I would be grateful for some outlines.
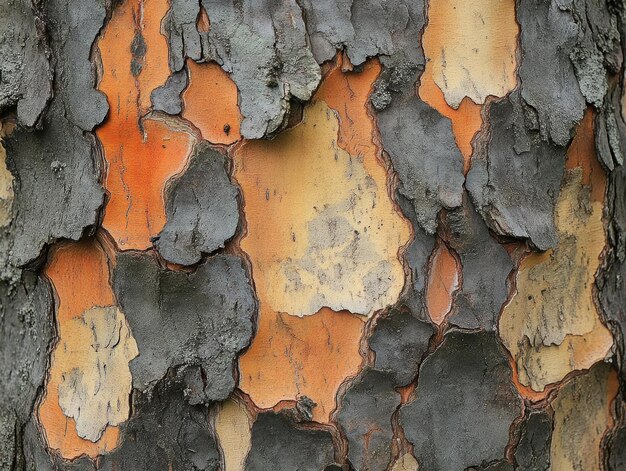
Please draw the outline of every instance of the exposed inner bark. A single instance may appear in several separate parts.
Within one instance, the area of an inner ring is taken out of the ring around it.
[[[113,470],[509,471],[522,470],[618,471],[626,468],[625,334],[626,320],[626,100],[625,90],[626,6],[614,0],[41,0],[4,0],[0,12],[0,471]]]

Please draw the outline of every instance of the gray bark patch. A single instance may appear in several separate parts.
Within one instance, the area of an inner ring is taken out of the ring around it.
[[[211,23],[211,28],[207,35],[211,47],[205,53],[204,60],[216,60],[229,74],[239,89],[239,103],[242,115],[241,134],[247,138],[260,138],[278,132],[286,122],[291,99],[308,100],[319,83],[321,76],[320,69],[308,47],[305,27],[301,11],[295,0],[282,1],[266,0],[259,2],[224,0],[202,0],[202,4],[208,13]]]
[[[8,235],[12,246],[10,259],[13,264],[23,265],[38,257],[43,246],[59,238],[79,239],[86,227],[96,223],[98,211],[103,202],[104,193],[99,183],[98,169],[95,162],[97,157],[95,139],[89,132],[105,118],[108,108],[105,96],[94,89],[95,75],[91,67],[90,56],[92,44],[104,21],[105,9],[101,2],[86,3],[79,0],[55,0],[46,3],[46,15],[55,75],[54,97],[43,119],[43,129],[32,131],[20,127],[7,141],[7,164],[15,179],[14,219]]]
[[[171,72],[178,72],[184,67],[185,59],[187,57],[198,62],[202,57],[203,43],[207,36],[197,31],[197,22],[200,12],[200,0],[172,0],[170,4],[170,9],[163,21],[164,29],[168,38],[169,48],[169,63]]]
[[[463,206],[444,215],[445,230],[448,234],[448,244],[461,257],[462,273],[462,286],[455,296],[455,309],[449,317],[449,322],[462,328],[471,329],[495,330],[500,310],[508,295],[507,278],[513,267],[512,261],[504,247],[492,238],[484,222],[476,212],[467,195],[464,193]]]
[[[405,251],[405,262],[408,266],[410,271],[410,277],[406,283],[405,289],[401,296],[401,303],[408,307],[415,316],[422,320],[427,320],[428,317],[425,311],[424,298],[424,290],[426,282],[427,264],[435,245],[435,236],[427,233],[418,223],[414,208],[411,202],[400,194],[396,193],[398,203],[403,213],[410,221],[413,227],[414,238]]]
[[[0,282],[0,366],[0,395],[2,399],[0,406],[0,469],[11,469],[21,447],[20,439],[22,428],[32,413],[38,390],[42,386],[47,370],[49,349],[55,332],[52,322],[52,294],[47,282],[33,273],[24,271],[19,282],[13,285]]]
[[[434,233],[436,229],[436,216],[441,208],[453,208],[461,205],[464,178],[463,171],[463,159],[452,133],[451,122],[416,96],[412,96],[386,109],[378,114],[378,122],[384,149],[388,154],[400,179],[399,192],[413,204],[417,221],[428,233]]]
[[[38,257],[44,245],[60,238],[79,239],[85,228],[96,222],[98,211],[104,199],[104,193],[98,181],[97,171],[94,164],[95,144],[94,140],[84,135],[81,130],[64,119],[63,104],[55,101],[45,117],[43,130],[31,131],[18,129],[6,142],[9,169],[15,177],[14,185],[15,197],[13,205],[14,218],[9,229],[11,263],[22,266]]]
[[[37,122],[52,94],[52,71],[47,57],[49,50],[42,23],[38,18],[39,12],[35,12],[32,2],[27,0],[10,0],[0,3],[0,113],[16,106],[18,119],[21,125],[28,127],[34,126]]]
[[[560,1],[530,0],[517,0],[517,19],[520,24],[522,57],[519,72],[523,99],[537,111],[542,139],[550,139],[557,145],[565,146],[569,142],[573,128],[582,118],[586,104],[578,83],[570,57],[576,45],[579,31],[571,10],[559,5]]]
[[[416,377],[422,357],[428,349],[429,341],[434,332],[432,325],[421,321],[408,313],[393,309],[390,314],[378,321],[369,340],[369,345],[376,355],[374,365],[375,369],[391,373],[393,380],[394,386],[406,386]]]
[[[252,442],[245,466],[246,471],[265,471],[269,470],[282,471],[319,471],[334,463],[334,453],[332,437],[329,432],[307,428],[297,424],[285,413],[266,412],[259,414],[252,428]]]
[[[206,145],[200,144],[192,155],[190,164],[185,173],[173,182],[167,194],[166,203],[167,221],[156,242],[156,247],[164,258],[171,262],[183,265],[190,265],[199,261],[203,253],[210,253],[224,246],[225,242],[234,235],[239,221],[238,190],[231,182],[228,174],[226,157]]]
[[[208,409],[206,405],[191,405],[184,401],[184,383],[175,377],[169,377],[158,383],[149,396],[136,391],[133,403],[134,415],[123,430],[123,443],[111,453],[103,455],[98,469],[105,471],[141,469],[146,470],[188,470],[217,471],[220,467],[220,459],[217,444],[209,424]]]
[[[509,440],[509,429],[513,420],[521,414],[522,402],[511,380],[511,369],[498,344],[496,333],[463,333],[459,331],[450,331],[436,351],[424,360],[420,368],[418,381],[413,400],[401,407],[399,420],[408,440],[412,443],[421,468],[442,471],[456,471],[502,458]]]
[[[497,234],[528,239],[541,251],[556,245],[557,237],[554,221],[554,210],[563,174],[567,148],[557,146],[540,139],[536,132],[528,131],[523,105],[516,91],[511,96],[491,105],[489,112],[490,127],[488,131],[490,137],[485,149],[474,154],[471,168],[467,176],[466,186],[478,211],[492,230]]]
[[[174,73],[169,77],[164,85],[155,89],[151,94],[151,99],[154,111],[161,111],[170,115],[179,115],[182,111],[182,101],[181,94],[188,84],[188,78],[186,70],[181,70]]]
[[[536,411],[529,414],[523,422],[520,440],[515,451],[515,460],[517,464],[517,470],[522,471],[548,471],[550,468],[550,450],[553,424],[551,419],[545,411]]]
[[[360,471],[373,471],[387,469],[391,458],[391,444],[393,436],[391,417],[400,404],[400,395],[393,389],[396,381],[392,373],[366,368],[353,382],[341,400],[337,420],[348,440],[348,457],[354,468]]]
[[[141,390],[149,389],[152,384],[164,377],[169,368],[200,366],[205,374],[204,401],[226,399],[235,386],[235,362],[237,354],[249,344],[253,327],[252,323],[257,308],[248,274],[241,260],[233,255],[217,255],[200,264],[194,273],[174,272],[160,269],[154,257],[144,253],[126,252],[119,255],[114,273],[114,291],[137,343],[140,355],[130,362],[134,388]]]
[[[304,0],[299,3],[304,11],[313,54],[320,64],[333,58],[338,50],[345,49],[351,63],[356,66],[363,64],[370,57],[382,56],[381,60],[385,66],[390,67],[409,64],[416,68],[424,63],[424,59],[420,43],[420,33],[425,23],[425,7],[423,1],[389,0],[376,1],[370,0]]]
[[[409,313],[393,309],[388,315],[378,321],[368,342],[370,347],[375,353],[374,364],[365,368],[351,384],[339,402],[337,417],[337,421],[345,433],[349,446],[348,456],[352,465],[359,471],[372,471],[386,469],[391,459],[391,447],[393,435],[392,416],[400,405],[400,394],[394,389],[409,384],[417,374],[422,357],[427,350],[430,338],[435,331],[431,325],[419,320]]]

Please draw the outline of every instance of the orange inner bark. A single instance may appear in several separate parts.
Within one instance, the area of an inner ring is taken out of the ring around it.
[[[155,0],[146,8],[143,0],[130,0],[117,7],[102,37],[98,42],[102,60],[103,75],[99,87],[107,96],[110,107],[108,118],[95,132],[102,143],[107,167],[105,186],[110,195],[105,211],[103,226],[114,238],[119,248],[123,250],[135,249],[142,250],[152,246],[151,239],[161,231],[165,223],[164,194],[165,185],[171,177],[181,172],[187,164],[193,142],[192,134],[168,125],[162,120],[143,117],[150,107],[150,93],[165,82],[169,73],[168,60],[168,46],[165,38],[160,32],[160,23],[169,8],[168,0]],[[146,45],[146,52],[140,72],[135,78],[131,71],[131,43],[140,33]]]
[[[583,119],[577,128],[575,136],[571,143],[567,153],[566,168],[570,169],[578,167],[583,168],[582,183],[591,187],[591,200],[596,201],[603,202],[606,189],[606,175],[604,170],[596,157],[594,125],[594,113],[592,108],[588,108],[585,112]]]
[[[189,85],[183,93],[184,110],[182,116],[192,122],[200,131],[203,138],[211,143],[229,145],[241,139],[240,132],[240,122],[242,118],[238,106],[237,87],[226,72],[216,63],[206,63],[198,64],[188,59],[187,64],[189,76]]]
[[[114,305],[115,301],[109,279],[109,267],[106,254],[99,242],[94,237],[75,243],[56,244],[50,251],[49,260],[44,272],[51,282],[57,298],[56,318],[59,337],[78,335],[67,328],[68,321],[83,314],[87,310],[93,307]],[[62,372],[66,370],[65,366],[53,363],[50,367],[49,376],[44,395],[38,410],[39,421],[45,433],[48,446],[59,451],[63,458],[72,459],[84,454],[93,457],[116,448],[119,437],[119,428],[109,426],[98,441],[94,443],[77,436],[75,420],[65,416],[59,405],[58,390]]]
[[[452,306],[453,298],[453,293],[458,289],[459,279],[459,267],[455,258],[445,244],[440,242],[434,251],[431,268],[429,274],[426,295],[426,301],[427,309],[431,319],[435,324],[440,325],[444,321]]]
[[[336,408],[336,394],[339,387],[346,379],[357,374],[362,361],[359,351],[360,340],[363,334],[364,321],[347,311],[337,312],[324,308],[314,315],[301,318],[263,308],[262,303],[258,321],[258,331],[250,348],[239,360],[240,378],[239,387],[250,396],[257,407],[271,408],[282,400],[294,399],[305,395],[318,404],[313,410],[313,420],[324,423],[329,422],[331,412]]]

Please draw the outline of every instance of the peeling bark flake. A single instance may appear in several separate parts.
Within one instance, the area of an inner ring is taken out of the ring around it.
[[[548,384],[559,382],[572,371],[588,368],[608,355],[613,344],[611,333],[601,322],[594,300],[595,276],[601,262],[600,257],[606,242],[602,217],[606,177],[595,157],[592,118],[589,111],[568,151],[567,167],[555,210],[555,224],[560,238],[556,248],[543,253],[531,253],[522,262],[516,277],[516,293],[504,309],[500,321],[500,336],[516,362],[521,384],[542,392]]]
[[[64,366],[58,389],[59,404],[65,416],[74,418],[78,436],[97,443],[107,426],[118,426],[129,418],[129,400],[132,383],[129,362],[138,355],[137,345],[129,329],[123,314],[113,306],[94,307],[63,324],[61,331],[62,338],[53,355],[52,362]]]

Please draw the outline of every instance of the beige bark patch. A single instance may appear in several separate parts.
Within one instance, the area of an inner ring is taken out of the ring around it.
[[[336,405],[337,390],[346,379],[357,374],[362,362],[359,349],[365,325],[361,316],[320,306],[328,305],[368,314],[381,307],[395,302],[404,284],[404,273],[398,252],[411,238],[410,224],[393,205],[387,183],[388,173],[374,141],[375,124],[368,110],[369,96],[381,68],[377,60],[371,60],[364,65],[361,72],[343,72],[338,65],[326,75],[311,105],[306,107],[303,122],[270,141],[249,141],[235,152],[235,175],[242,189],[247,227],[241,246],[250,256],[259,304],[258,328],[252,345],[240,358],[240,386],[260,408],[271,408],[281,401],[307,396],[317,404],[313,409],[313,420],[327,424]]]
[[[13,187],[13,176],[6,166],[6,152],[1,142],[2,134],[2,128],[0,124],[0,227],[5,227],[10,224],[11,218],[11,210],[14,198]]]
[[[517,274],[517,293],[505,308],[500,321],[500,334],[505,345],[515,358],[521,383],[542,392],[546,385],[560,381],[571,371],[588,368],[607,355],[612,345],[612,335],[600,321],[593,299],[594,278],[600,262],[600,255],[605,244],[602,220],[602,203],[589,201],[589,188],[582,185],[582,169],[567,169],[556,208],[556,223],[560,241],[556,248],[541,254],[531,254],[524,259]]]
[[[618,391],[618,380],[615,371],[606,364],[602,363],[597,365],[587,373],[577,377],[563,387],[552,405],[554,410],[554,427],[551,445],[551,469],[556,470],[588,471],[602,469],[602,462],[600,453],[602,437],[613,424],[611,413],[611,404]]]
[[[55,350],[52,362],[65,366],[58,387],[59,404],[65,415],[74,418],[78,435],[93,442],[98,440],[108,425],[116,426],[128,419],[132,378],[128,362],[138,355],[138,350],[123,314],[114,306],[90,308],[81,316],[72,319],[63,326],[64,334],[60,344]]]
[[[230,399],[218,405],[215,421],[215,429],[218,441],[223,457],[224,471],[244,471],[245,462],[249,451],[251,447],[251,428],[253,420],[246,407],[241,402]]]
[[[600,257],[606,242],[602,219],[604,188],[606,178],[593,153],[592,120],[588,113],[568,153],[568,164],[556,206],[555,219],[559,240],[557,247],[544,253],[529,254],[521,263],[516,282],[517,292],[504,310],[500,320],[500,336],[515,360],[521,384],[541,392],[549,384],[561,381],[566,375],[575,370],[586,369],[606,357],[612,346],[612,335],[601,322],[593,297],[595,274],[601,262]]]
[[[475,103],[483,103],[488,95],[502,97],[516,86],[516,52],[519,29],[515,14],[515,0],[430,0],[428,12],[428,23],[423,36],[423,45],[427,62],[425,75],[432,76],[434,81],[443,92],[446,100],[453,108],[458,108],[463,98],[467,96]]]
[[[369,162],[367,168],[362,155],[352,155],[337,145],[339,126],[338,115],[320,100],[306,108],[303,122],[271,141],[251,141],[243,145],[236,153],[236,176],[244,194],[247,233],[241,243],[242,249],[250,255],[256,287],[273,310],[299,316],[312,315],[325,306],[337,311],[344,310],[367,315],[396,302],[404,283],[404,272],[397,253],[409,240],[408,224],[396,211],[387,193],[385,171],[378,162]],[[367,171],[374,165],[378,166],[376,174]]]
[[[418,471],[419,469],[418,462],[410,453],[406,453],[395,462],[391,470],[392,471]]]

